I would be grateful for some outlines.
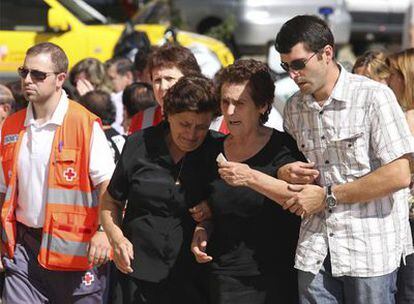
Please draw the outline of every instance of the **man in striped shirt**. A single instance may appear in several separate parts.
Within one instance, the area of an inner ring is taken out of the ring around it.
[[[292,190],[298,191],[297,195],[286,203],[284,208],[304,217],[297,248],[295,266],[298,270],[300,303],[323,303],[382,304],[393,303],[396,290],[396,273],[402,259],[413,251],[412,239],[408,223],[408,186],[410,182],[409,160],[414,150],[414,143],[404,116],[392,91],[386,86],[361,76],[350,74],[335,61],[333,35],[324,21],[314,16],[297,16],[284,24],[277,36],[275,46],[281,55],[282,65],[301,90],[291,97],[285,108],[284,119],[284,129],[296,139],[299,148],[309,161],[315,165],[317,185],[291,186]],[[278,177],[294,182],[305,182],[315,175],[315,170],[304,164],[297,164],[280,169]]]

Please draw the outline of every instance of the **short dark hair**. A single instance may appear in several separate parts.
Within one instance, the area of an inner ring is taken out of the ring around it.
[[[164,67],[169,68],[175,67],[179,69],[184,76],[195,74],[200,74],[201,70],[193,53],[188,49],[182,46],[174,44],[168,43],[158,48],[152,52],[148,62],[149,72],[152,79],[152,71],[156,68]]]
[[[25,56],[35,56],[41,54],[50,54],[51,59],[55,69],[54,72],[59,73],[67,73],[68,69],[68,58],[62,48],[57,45],[53,43],[48,42],[44,42],[35,45],[28,49]]]
[[[138,112],[142,111],[152,106],[157,106],[154,95],[152,86],[150,84],[142,82],[135,82],[125,88],[122,95],[122,101],[127,113],[130,118]]]
[[[218,112],[218,103],[215,97],[214,92],[213,84],[211,80],[201,75],[191,75],[182,77],[168,90],[164,98],[164,105],[163,103],[164,114],[166,118],[170,115],[189,111],[199,113],[205,113],[210,112],[214,116],[216,116]]]
[[[153,46],[147,51],[145,50],[141,50],[137,52],[134,58],[134,66],[135,70],[142,73],[148,65],[149,59],[154,50],[158,48],[159,47]]]
[[[105,68],[108,69],[112,66],[115,66],[117,74],[121,75],[125,75],[129,72],[133,73],[133,63],[129,58],[123,57],[115,57],[105,62]]]
[[[276,50],[283,55],[289,53],[294,46],[299,43],[304,43],[305,48],[313,52],[317,52],[327,45],[334,47],[334,37],[326,22],[317,16],[311,15],[299,15],[287,21],[282,27],[276,37],[275,46]]]
[[[80,98],[80,103],[91,112],[98,116],[102,121],[102,125],[111,125],[115,120],[116,114],[116,110],[114,104],[113,104],[110,96],[107,92],[100,90],[95,90],[87,93]]]
[[[223,84],[227,83],[232,84],[241,84],[247,81],[247,85],[249,89],[250,95],[256,106],[259,108],[267,106],[267,110],[260,118],[260,123],[264,124],[267,120],[273,104],[275,87],[274,82],[271,76],[269,68],[265,63],[252,59],[238,59],[233,64],[226,67],[219,71],[215,78],[216,90],[216,95],[218,100],[221,100],[221,92]]]

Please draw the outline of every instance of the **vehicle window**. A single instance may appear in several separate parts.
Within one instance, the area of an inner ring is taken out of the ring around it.
[[[1,0],[0,19],[0,30],[31,31],[45,31],[47,28],[47,14],[49,7],[47,4],[42,1],[36,0]]]
[[[105,16],[104,16],[88,4],[81,0],[59,0],[59,3],[63,6],[83,23],[88,25],[92,25],[107,24],[108,22]]]

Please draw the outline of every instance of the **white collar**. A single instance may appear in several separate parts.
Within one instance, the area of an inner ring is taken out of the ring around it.
[[[49,124],[62,125],[65,116],[67,111],[69,102],[67,96],[66,92],[63,90],[62,91],[61,97],[55,110],[50,120],[49,120],[41,125],[44,126]],[[33,106],[31,102],[30,101],[28,106],[25,120],[24,125],[26,127],[30,125],[35,125],[39,127],[41,127],[36,122],[33,111]]]

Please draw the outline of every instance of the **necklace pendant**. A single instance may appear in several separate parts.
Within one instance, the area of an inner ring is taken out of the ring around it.
[[[175,182],[176,187],[177,186],[181,185],[180,181],[178,178]]]

